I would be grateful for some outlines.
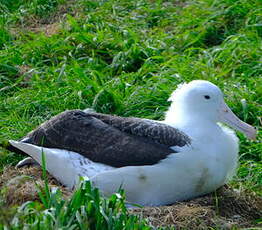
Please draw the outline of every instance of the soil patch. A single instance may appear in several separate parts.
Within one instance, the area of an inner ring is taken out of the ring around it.
[[[46,17],[40,17],[32,14],[27,16],[23,19],[23,23],[19,22],[17,24],[14,28],[10,28],[10,32],[14,37],[19,36],[19,32],[25,32],[29,31],[35,33],[43,33],[47,36],[51,36],[58,33],[61,27],[61,23],[65,20],[68,14],[72,16],[77,16],[78,14],[77,10],[80,11],[78,10],[80,9],[75,9],[76,0],[69,0],[64,4],[59,5],[57,9],[48,16]]]

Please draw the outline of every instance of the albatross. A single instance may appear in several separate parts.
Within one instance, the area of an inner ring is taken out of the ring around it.
[[[10,140],[7,149],[30,156],[17,165],[21,166],[29,164],[33,161],[42,164],[42,151],[45,155],[47,171],[64,185],[72,189],[77,185],[80,176],[88,178],[95,187],[99,188],[103,196],[110,196],[121,188],[125,190],[127,202],[150,206],[168,205],[178,201],[191,199],[211,192],[223,185],[234,175],[238,162],[239,143],[235,132],[223,124],[243,133],[250,139],[254,139],[256,135],[256,129],[242,121],[230,110],[224,101],[223,94],[219,88],[210,82],[202,80],[195,80],[179,86],[172,94],[170,98],[171,104],[163,121],[158,121],[146,119],[122,117],[98,113],[93,111],[69,110],[55,116],[38,127],[19,141]]]

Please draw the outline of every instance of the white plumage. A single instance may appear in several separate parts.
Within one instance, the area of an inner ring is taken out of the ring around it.
[[[254,138],[256,132],[254,128],[239,120],[224,103],[223,95],[219,88],[210,82],[199,80],[182,85],[171,95],[170,99],[172,103],[166,114],[165,120],[161,122],[179,129],[188,135],[191,139],[191,144],[183,147],[173,147],[178,153],[168,155],[168,157],[153,165],[137,166],[129,166],[116,168],[103,164],[93,162],[77,153],[59,149],[44,148],[33,145],[15,141],[9,141],[12,145],[25,152],[41,164],[41,152],[45,152],[47,170],[62,183],[68,187],[72,188],[77,184],[79,176],[84,176],[89,178],[94,186],[98,187],[106,197],[117,191],[120,187],[124,189],[126,193],[127,201],[144,205],[163,205],[172,203],[179,201],[193,198],[213,191],[226,183],[234,175],[238,160],[238,139],[232,130],[219,124],[218,122],[228,123],[231,126],[245,133],[249,138]]]

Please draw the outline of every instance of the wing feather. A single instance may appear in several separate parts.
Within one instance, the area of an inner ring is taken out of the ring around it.
[[[134,165],[151,165],[156,163],[165,158],[170,154],[175,152],[169,147],[174,146],[182,146],[190,143],[190,139],[183,133],[167,125],[149,120],[136,118],[126,118],[115,116],[96,113],[92,112],[86,113],[80,110],[70,110],[59,114],[41,125],[36,129],[31,132],[24,138],[25,142],[50,148],[59,148],[77,152],[93,161],[103,163],[115,167],[120,167]]]
[[[137,136],[148,137],[157,142],[164,145],[173,146],[179,146],[181,147],[185,145],[190,144],[191,140],[188,136],[179,130],[172,127],[168,125],[147,119],[123,117],[115,116],[91,112],[89,114],[116,128],[120,130]]]

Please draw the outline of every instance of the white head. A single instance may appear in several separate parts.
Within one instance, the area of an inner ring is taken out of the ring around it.
[[[185,84],[181,85],[174,91],[169,99],[172,103],[170,108],[166,115],[166,120],[171,121],[175,119],[194,120],[200,120],[198,119],[214,122],[216,123],[219,122],[225,123],[237,130],[244,133],[248,138],[254,139],[256,135],[256,130],[251,126],[245,123],[238,118],[234,114],[226,104],[223,98],[223,94],[219,88],[215,85],[210,82],[202,80],[195,80]]]

